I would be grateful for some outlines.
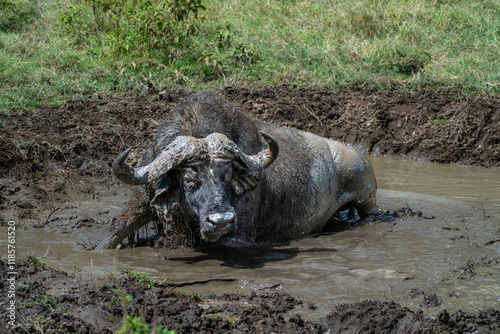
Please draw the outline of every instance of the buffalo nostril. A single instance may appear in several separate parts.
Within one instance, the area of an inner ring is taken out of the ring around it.
[[[234,213],[230,212],[224,212],[226,213],[222,213],[210,214],[208,217],[208,221],[216,225],[225,224],[227,224],[233,221],[234,219]]]

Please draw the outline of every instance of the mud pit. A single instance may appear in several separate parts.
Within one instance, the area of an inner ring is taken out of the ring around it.
[[[384,220],[367,224],[343,224],[333,231],[285,245],[258,247],[242,250],[212,249],[176,249],[141,247],[97,254],[89,252],[103,236],[112,217],[118,213],[132,191],[110,176],[109,167],[114,157],[126,147],[133,145],[132,162],[148,143],[165,115],[188,92],[176,91],[145,97],[126,96],[114,99],[70,102],[64,106],[26,112],[2,118],[6,125],[0,139],[1,221],[17,221],[17,257],[24,260],[17,267],[17,327],[8,326],[4,317],[0,320],[0,331],[9,327],[14,333],[62,331],[89,333],[116,332],[122,323],[123,311],[144,314],[146,324],[157,323],[181,333],[218,332],[306,333],[323,332],[406,332],[499,332],[500,314],[500,204],[494,190],[499,188],[500,136],[498,130],[500,115],[500,99],[496,97],[464,98],[452,93],[421,92],[411,93],[379,91],[313,91],[281,86],[254,90],[228,88],[221,93],[237,106],[257,118],[287,126],[292,126],[356,145],[372,155],[379,184],[379,203],[387,213]],[[465,167],[383,159],[386,155],[491,167]],[[6,315],[6,251],[1,251],[2,295],[0,306]],[[41,259],[50,269],[25,260],[30,253]],[[133,273],[146,272],[162,283],[158,285]],[[134,297],[125,307],[117,300],[127,293]],[[7,227],[2,226],[0,239],[5,246]],[[122,267],[129,267],[132,272],[115,272]]]

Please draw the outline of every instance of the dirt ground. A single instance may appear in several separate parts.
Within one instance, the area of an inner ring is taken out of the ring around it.
[[[480,333],[500,333],[500,311],[486,310],[474,314],[442,311],[435,317],[427,317],[420,311],[413,311],[391,302],[367,301],[338,306],[327,316],[316,321],[304,321],[293,309],[302,301],[275,288],[238,294],[214,295],[182,295],[176,288],[145,282],[126,272],[89,280],[81,280],[67,273],[47,268],[32,258],[18,263],[17,326],[7,326],[5,317],[0,318],[0,333],[7,328],[13,333],[109,333],[118,331],[125,313],[143,314],[145,324],[158,324],[180,333]],[[291,126],[354,145],[369,154],[401,156],[445,163],[455,163],[496,167],[500,166],[500,96],[465,97],[453,92],[420,91],[416,92],[324,89],[313,90],[286,86],[253,89],[229,87],[220,92],[237,107],[259,119],[286,126]],[[109,187],[118,186],[109,169],[112,160],[127,147],[135,146],[130,160],[138,162],[140,152],[150,143],[156,130],[169,111],[183,98],[193,92],[164,90],[156,91],[145,97],[130,95],[104,99],[96,97],[78,101],[71,101],[61,106],[25,111],[8,116],[0,114],[0,218],[3,223],[2,210],[15,208],[19,219],[35,219],[42,225],[48,222],[48,217],[40,217],[38,211],[54,208],[54,203],[66,201],[70,192],[93,193],[91,178],[102,177]],[[0,291],[0,313],[6,314],[7,261],[2,253]],[[64,287],[65,293],[46,295],[55,287]],[[122,297],[128,294],[134,297],[129,301]]]

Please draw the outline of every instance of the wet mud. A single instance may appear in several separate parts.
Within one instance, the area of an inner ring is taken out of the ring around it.
[[[457,210],[460,204],[438,203],[440,199],[381,192],[385,216],[371,222],[341,223],[317,238],[268,249],[251,251],[252,257],[236,252],[241,261],[230,256],[223,250],[168,250],[168,246],[156,240],[145,240],[148,246],[121,250],[118,256],[111,251],[100,257],[90,252],[107,232],[111,220],[125,204],[133,188],[122,185],[109,173],[112,160],[127,147],[134,146],[129,160],[136,162],[166,115],[180,100],[192,92],[163,90],[157,94],[145,97],[129,95],[104,99],[96,98],[0,117],[3,125],[0,138],[0,240],[6,240],[6,221],[15,221],[19,246],[17,272],[17,317],[15,326],[7,325],[5,316],[0,319],[0,331],[8,329],[13,333],[109,333],[118,331],[131,311],[149,326],[158,324],[180,333],[384,333],[416,332],[421,333],[500,333],[500,295],[496,282],[500,259],[500,227],[498,219],[482,208]],[[368,154],[497,168],[500,164],[500,100],[498,96],[465,97],[452,92],[410,92],[354,90],[310,90],[286,86],[254,89],[228,88],[220,92],[239,108],[259,119],[286,126],[292,126],[354,145]],[[234,273],[203,277],[203,270],[183,275],[176,272],[175,261],[184,269],[207,266],[241,269],[246,283],[234,279]],[[288,270],[308,272],[306,282],[319,278],[318,294],[309,296],[295,284],[285,279]],[[6,251],[0,254],[0,309],[6,314],[7,268]],[[358,261],[377,262],[380,258],[367,256],[375,251],[389,256],[388,261],[371,268],[361,265],[353,269],[348,263]],[[390,263],[403,260],[425,248],[418,260],[393,269]],[[428,233],[429,244],[412,245],[410,237]],[[343,275],[322,271],[326,259]],[[360,288],[360,293],[341,291],[350,281]],[[273,279],[261,284],[251,283],[264,274]],[[467,295],[482,288],[480,301]],[[339,290],[320,290],[329,283],[339,286]],[[79,263],[65,252],[80,252]],[[330,293],[329,303],[314,298]],[[159,234],[151,225],[149,230],[140,233]],[[154,268],[150,276],[136,274]],[[453,300],[468,310],[460,312]],[[431,284],[418,283],[432,278]],[[378,235],[374,240],[366,235]]]

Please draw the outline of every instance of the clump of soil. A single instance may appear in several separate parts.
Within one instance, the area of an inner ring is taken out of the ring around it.
[[[492,310],[481,312],[475,315],[459,311],[450,315],[446,310],[437,314],[434,318],[430,318],[423,315],[422,311],[414,312],[393,302],[367,301],[363,301],[358,303],[341,305],[333,312],[319,321],[323,328],[328,328],[331,333],[448,333],[495,333],[500,327],[497,323],[500,319],[500,312]]]

